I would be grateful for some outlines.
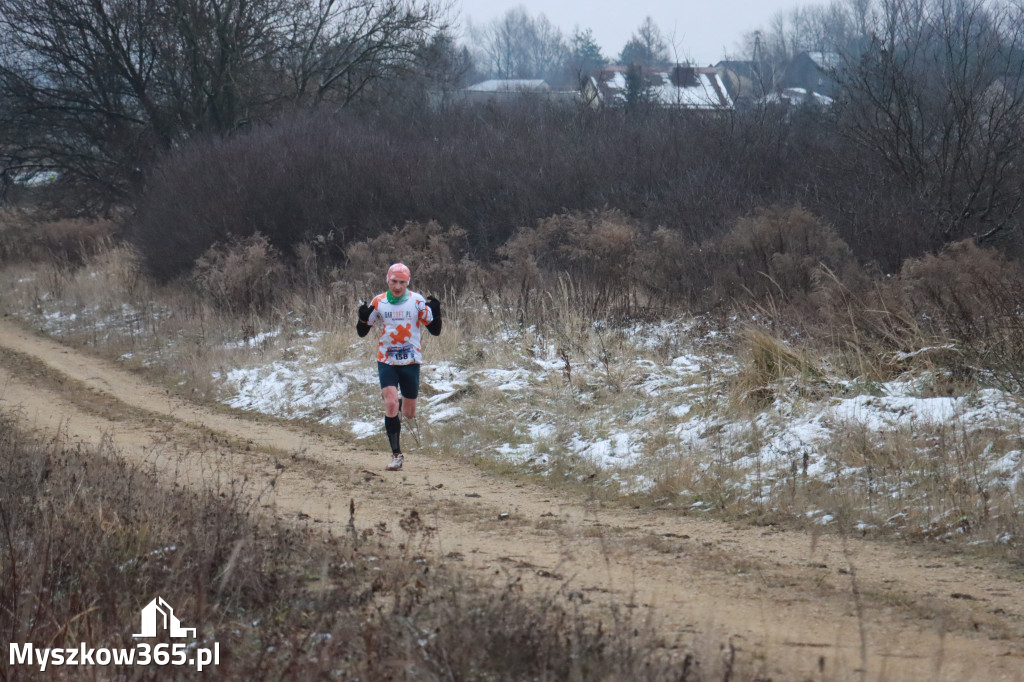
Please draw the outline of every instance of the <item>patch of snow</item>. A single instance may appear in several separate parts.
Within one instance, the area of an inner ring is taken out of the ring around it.
[[[1000,478],[1008,487],[1012,488],[1018,485],[1024,478],[1024,453],[1018,449],[1005,454],[989,466],[988,471],[989,475]]]
[[[569,449],[576,454],[584,457],[602,467],[609,468],[634,464],[642,454],[641,439],[634,434],[621,432],[613,434],[608,438],[589,441],[582,439],[578,434],[573,436],[569,444]]]
[[[427,421],[431,423],[442,423],[463,414],[463,411],[461,407],[450,405],[437,410],[432,410],[428,415]]]
[[[531,443],[526,443],[516,446],[506,443],[495,448],[495,452],[504,460],[517,464],[521,464],[530,460],[533,456],[535,452],[535,446]]]
[[[251,337],[237,341],[229,342],[222,346],[226,349],[251,348],[258,347],[280,335],[280,330],[269,330],[271,331],[262,332]]]
[[[475,375],[483,377],[488,381],[484,382],[493,385],[497,384],[496,389],[503,391],[517,391],[526,389],[529,385],[528,379],[530,375],[526,370],[520,369],[507,370],[503,369],[486,369],[475,373]]]
[[[382,432],[382,425],[380,421],[353,421],[348,424],[350,430],[357,439],[365,438]]]
[[[429,405],[436,405],[441,403],[458,394],[458,389],[452,389],[432,396],[426,399],[425,403]]]
[[[555,436],[558,428],[551,424],[545,424],[532,424],[528,426],[528,431],[530,438],[536,441],[549,439]]]
[[[688,416],[691,412],[692,406],[684,403],[684,404],[675,405],[669,409],[669,414],[674,417],[682,419]]]
[[[262,365],[233,369],[227,372],[224,380],[226,387],[233,390],[233,394],[225,402],[230,406],[282,417],[316,417],[324,421],[323,413],[332,411],[347,395],[351,382],[348,377],[340,373],[334,364],[303,366],[293,362],[276,361],[268,365]]]
[[[690,373],[698,373],[701,369],[701,358],[691,354],[686,354],[673,359],[671,365],[675,370]]]

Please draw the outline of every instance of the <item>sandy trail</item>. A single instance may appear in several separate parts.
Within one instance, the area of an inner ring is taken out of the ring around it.
[[[485,474],[455,456],[437,459],[412,455],[400,475],[384,473],[386,454],[288,425],[239,417],[189,403],[110,363],[76,351],[0,320],[0,409],[18,414],[30,426],[52,436],[59,429],[75,440],[91,442],[110,436],[121,457],[154,465],[167,480],[202,486],[215,479],[261,493],[270,513],[306,519],[336,533],[345,532],[350,499],[356,504],[356,527],[365,528],[384,522],[395,529],[400,516],[414,509],[437,530],[425,551],[502,581],[517,578],[544,595],[565,589],[580,593],[596,607],[608,602],[634,605],[634,617],[652,619],[670,640],[732,642],[743,659],[764,659],[764,674],[778,680],[1024,680],[1024,571],[982,559],[939,556],[925,548],[762,528],[743,528],[669,511],[643,511],[598,504],[578,494],[508,481]]]

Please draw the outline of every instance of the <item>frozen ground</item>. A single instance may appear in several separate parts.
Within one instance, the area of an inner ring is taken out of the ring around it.
[[[510,328],[498,334],[507,352],[485,354],[502,362],[435,360],[427,339],[419,415],[404,438],[416,437],[416,447],[442,449],[492,458],[536,474],[586,475],[597,469],[625,493],[654,491],[675,503],[699,510],[711,506],[705,490],[712,485],[733,499],[770,500],[799,475],[803,482],[870,488],[870,495],[888,496],[892,508],[911,494],[927,507],[935,494],[919,484],[931,475],[926,466],[962,467],[946,477],[970,477],[978,490],[995,491],[1019,513],[1024,506],[1024,462],[1020,434],[1024,433],[1024,405],[1015,395],[988,387],[963,395],[936,395],[930,376],[918,374],[883,383],[851,382],[838,377],[818,380],[823,389],[809,392],[796,380],[773,387],[771,404],[759,409],[736,410],[734,384],[744,362],[728,344],[730,334],[686,318],[614,331],[614,342],[600,355],[577,348],[569,361],[564,350],[532,329]],[[290,419],[310,419],[346,430],[371,445],[386,448],[371,338],[357,340],[333,354],[342,360],[323,361],[323,332],[266,330],[255,337],[223,344],[231,363],[211,376],[219,400],[233,407]],[[57,334],[93,315],[97,334],[119,326],[138,324],[137,312],[126,307],[113,315],[97,316],[87,309],[71,313],[43,312],[40,324]],[[691,489],[664,472],[686,468],[704,489]],[[956,515],[947,506],[936,509],[930,523],[948,531],[947,517]],[[830,509],[810,509],[807,517],[825,525],[835,518]],[[492,337],[465,341],[468,346],[494,349]],[[951,463],[949,451],[966,443],[973,449]],[[595,324],[594,334],[613,335]],[[894,463],[894,448],[904,460]],[[900,524],[899,512],[889,522]]]
[[[926,376],[870,385],[871,394],[859,393],[851,382],[831,381],[833,395],[814,401],[781,387],[773,405],[744,419],[731,416],[725,404],[725,385],[739,370],[738,361],[707,337],[692,339],[694,347],[658,363],[645,351],[662,337],[687,338],[688,324],[681,322],[632,331],[636,357],[615,360],[625,379],[614,393],[604,390],[608,371],[601,363],[576,364],[574,389],[565,388],[564,365],[554,346],[534,348],[510,366],[465,368],[446,362],[424,364],[419,420],[424,426],[448,426],[447,434],[465,424],[466,449],[542,471],[558,457],[580,458],[599,468],[616,471],[624,489],[641,490],[651,482],[643,459],[700,452],[710,463],[724,458],[749,488],[756,476],[787,471],[797,462],[805,475],[829,481],[845,473],[828,454],[837,440],[858,432],[879,443],[899,432],[913,438],[937,429],[954,429],[964,433],[1022,433],[1024,406],[1017,397],[995,389],[983,389],[966,396],[926,396]],[[221,376],[222,401],[233,406],[288,418],[304,417],[347,428],[358,438],[383,440],[371,341],[352,346],[353,360],[331,363],[318,362],[314,345],[301,344],[291,360],[241,366]],[[980,474],[1013,488],[1022,481],[1022,451],[990,448]],[[501,421],[506,439],[483,442],[470,426],[484,418]],[[553,397],[552,386],[564,387]]]

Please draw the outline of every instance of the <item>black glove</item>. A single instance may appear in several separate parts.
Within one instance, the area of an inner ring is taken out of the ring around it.
[[[357,336],[364,337],[369,333],[371,327],[368,320],[373,308],[364,301],[361,301],[358,313],[359,319],[356,326]]]
[[[358,312],[359,320],[364,323],[368,323],[369,318],[373,308],[362,300]]]
[[[427,305],[430,309],[432,313],[433,321],[426,326],[427,330],[433,335],[436,336],[440,334],[442,326],[441,309],[441,304],[434,296],[430,296],[426,300]]]
[[[431,295],[426,300],[427,305],[431,309],[433,318],[435,321],[439,321],[441,318],[441,306],[440,301]]]

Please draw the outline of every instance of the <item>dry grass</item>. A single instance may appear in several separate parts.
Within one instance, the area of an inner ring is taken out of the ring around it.
[[[281,292],[285,276],[285,267],[278,252],[262,234],[257,234],[244,239],[235,239],[226,244],[216,244],[196,261],[191,277],[199,295],[221,310],[231,314],[252,317],[267,313],[273,306]]]
[[[344,537],[331,537],[308,527],[257,516],[259,492],[221,483],[192,493],[158,486],[154,475],[123,462],[103,444],[93,448],[68,443],[62,436],[44,444],[24,437],[3,417],[0,422],[0,513],[3,561],[0,565],[0,629],[10,641],[54,647],[132,648],[140,609],[156,594],[170,602],[188,627],[198,627],[200,646],[221,646],[221,664],[205,670],[208,679],[369,679],[704,680],[756,678],[737,664],[720,667],[709,644],[703,672],[694,671],[695,653],[686,643],[667,642],[623,609],[613,607],[595,623],[593,606],[583,613],[572,591],[557,588],[537,600],[524,595],[513,573],[505,585],[481,586],[449,564],[425,560],[420,553],[432,545],[432,529],[413,511],[395,527],[360,528],[355,508]],[[184,666],[142,667],[107,669],[114,679],[192,679],[196,673]],[[33,666],[6,667],[4,679],[33,679]],[[47,679],[76,679],[77,667],[49,667]]]
[[[774,267],[772,278],[787,287],[738,288],[734,308],[698,317],[679,310],[659,321],[624,320],[623,310],[651,311],[652,290],[639,270],[616,271],[626,287],[620,296],[591,285],[605,254],[627,254],[636,268],[653,267],[644,236],[617,216],[564,217],[520,233],[504,261],[490,270],[474,264],[446,289],[444,274],[466,265],[459,232],[413,223],[369,245],[352,250],[353,264],[346,272],[327,267],[313,244],[289,270],[271,305],[234,311],[192,287],[155,286],[139,272],[137,256],[125,247],[107,248],[76,265],[57,261],[3,269],[6,308],[64,339],[141,369],[194,399],[224,400],[225,377],[231,369],[285,366],[301,377],[310,396],[316,381],[348,380],[352,388],[332,402],[284,415],[378,433],[381,408],[372,375],[372,340],[356,338],[353,327],[357,302],[383,289],[370,275],[396,257],[397,242],[408,237],[423,285],[444,293],[445,332],[425,339],[425,368],[417,450],[467,457],[504,474],[541,475],[553,485],[580,485],[644,505],[666,505],[801,525],[832,520],[870,533],[935,538],[965,546],[976,541],[1024,561],[1021,475],[1013,453],[1021,450],[1022,428],[1016,419],[979,430],[966,423],[971,397],[1014,380],[1017,339],[1009,293],[1017,264],[965,246],[919,265],[907,264],[907,279],[869,275],[855,267],[833,233],[802,211],[758,213],[737,229],[728,248]],[[960,397],[957,420],[927,425],[896,420],[882,430],[860,420],[829,420],[830,439],[801,442],[791,428],[829,409],[884,395],[901,381],[914,399]],[[556,228],[595,238],[601,248],[591,256],[569,247]],[[574,270],[549,271],[537,254],[548,248]],[[938,284],[953,271],[958,277],[945,296]],[[452,244],[432,263],[433,249],[450,237]],[[775,247],[801,255],[788,260],[772,256]],[[836,268],[812,263],[819,254]],[[605,300],[604,315],[592,313]]]
[[[28,260],[34,262],[51,261],[65,266],[79,264],[89,257],[102,252],[114,243],[113,235],[117,226],[110,220],[61,219],[17,209],[0,209],[0,261]]]
[[[741,332],[741,372],[736,376],[733,389],[739,400],[755,409],[764,409],[773,403],[779,390],[794,386],[809,390],[815,386],[825,384],[825,376],[807,351],[794,350],[764,329],[752,327]]]

